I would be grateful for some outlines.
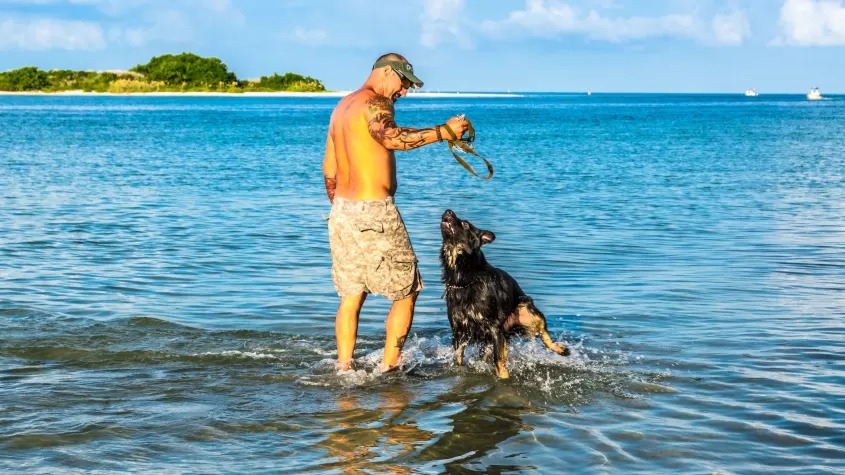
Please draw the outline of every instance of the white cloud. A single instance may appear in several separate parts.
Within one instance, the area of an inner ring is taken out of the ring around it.
[[[455,40],[460,48],[472,48],[472,42],[466,31],[467,25],[462,24],[464,0],[426,0],[423,5],[423,12],[420,17],[421,27],[420,43],[427,48],[435,48],[440,44]]]
[[[576,8],[556,0],[526,0],[526,10],[512,11],[508,19],[500,21],[486,21],[481,26],[489,32],[502,34],[515,27],[537,36],[557,36],[563,34],[580,34],[592,39],[613,42],[622,42],[630,40],[667,36],[678,37],[702,37],[702,29],[700,23],[690,15],[673,14],[651,17],[641,16],[619,17],[605,17],[593,8],[585,15],[581,15]]]
[[[832,46],[845,45],[845,8],[839,0],[785,0],[780,12],[780,24],[783,36],[772,41],[772,45],[821,46]]]
[[[243,25],[244,19],[243,14],[232,6],[231,0],[0,0],[0,4],[64,4],[72,6],[94,6],[106,17],[99,23],[53,19],[23,18],[2,21],[3,29],[0,33],[0,48],[90,50],[106,48],[107,43],[120,44],[136,47],[156,42],[161,43],[182,44],[217,34],[223,28]],[[103,34],[104,29],[108,31],[107,35]]]
[[[318,29],[306,29],[302,27],[297,27],[291,34],[291,39],[301,44],[308,45],[316,45],[325,44],[328,39],[328,35],[324,30]]]
[[[741,45],[746,37],[750,36],[751,31],[748,20],[744,12],[738,10],[729,15],[721,16],[714,16],[712,23],[713,30],[717,42],[729,45]]]
[[[98,23],[91,22],[38,18],[34,19],[8,19],[0,21],[0,49],[45,50],[57,49],[64,50],[81,50],[90,51],[103,49],[106,45],[102,28]]]

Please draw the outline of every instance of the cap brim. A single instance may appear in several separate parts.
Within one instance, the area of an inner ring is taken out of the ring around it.
[[[423,87],[423,81],[421,80],[416,76],[412,73],[405,71],[401,72],[407,79],[411,81],[413,87],[418,89]]]

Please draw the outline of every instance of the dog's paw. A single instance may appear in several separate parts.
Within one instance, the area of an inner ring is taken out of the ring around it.
[[[571,352],[568,347],[564,346],[562,346],[559,344],[554,344],[552,348],[550,349],[556,353],[565,356],[570,356]]]

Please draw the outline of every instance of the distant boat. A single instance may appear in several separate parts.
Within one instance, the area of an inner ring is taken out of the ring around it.
[[[591,94],[591,91],[588,91],[587,94],[589,96],[591,96],[592,92]]]
[[[759,96],[759,92],[758,94],[753,88],[751,89],[747,89],[745,92],[745,96],[750,97],[755,97]]]
[[[819,100],[823,99],[823,97],[820,93],[819,88],[815,87],[811,89],[811,90],[807,95],[807,99],[810,100]]]

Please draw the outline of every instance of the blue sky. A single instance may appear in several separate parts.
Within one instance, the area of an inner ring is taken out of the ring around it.
[[[126,69],[159,54],[187,51],[220,58],[242,78],[292,71],[320,78],[331,89],[356,89],[365,78],[374,58],[393,50],[408,56],[429,90],[498,91],[737,92],[753,86],[760,92],[805,92],[814,85],[828,93],[845,91],[845,0],[409,0],[392,2],[365,0],[0,0],[0,71],[33,64],[42,68]]]

